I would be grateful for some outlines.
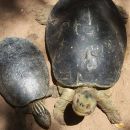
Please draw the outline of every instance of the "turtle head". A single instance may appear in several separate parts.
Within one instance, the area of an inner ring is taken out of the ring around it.
[[[74,97],[72,107],[75,113],[80,116],[85,116],[91,114],[95,109],[97,102],[95,98],[94,98],[92,94],[91,95],[88,91],[84,91],[82,92],[76,93]]]

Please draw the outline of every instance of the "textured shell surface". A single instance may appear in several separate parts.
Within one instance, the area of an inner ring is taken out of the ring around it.
[[[21,38],[17,38],[11,37],[12,38],[7,38],[0,42],[0,92],[7,102],[14,106],[22,106],[26,105],[34,100],[45,97],[48,90],[49,81],[48,80],[48,73],[47,66],[46,66],[44,58],[39,50],[29,41]]]
[[[60,0],[54,7],[49,17],[48,22],[46,29],[46,46],[51,62],[53,73],[56,80],[64,86],[75,87],[85,85],[90,85],[99,87],[103,88],[112,86],[116,83],[119,78],[122,66],[124,59],[124,55],[125,53],[127,40],[126,35],[126,30],[125,25],[118,9],[115,5],[111,0],[81,0],[83,1],[75,0]]]

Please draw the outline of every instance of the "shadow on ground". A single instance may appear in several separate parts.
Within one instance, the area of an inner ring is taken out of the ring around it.
[[[72,106],[73,105],[69,104],[66,109],[64,115],[64,119],[66,123],[66,124],[70,126],[75,125],[81,122],[84,118],[84,117],[76,115],[73,110],[72,107]]]
[[[3,10],[12,11],[20,9],[19,8],[17,2],[17,0],[0,0],[0,9],[5,9]]]
[[[0,18],[3,20],[7,20],[13,17],[18,16],[21,12],[21,8],[17,1],[18,0],[0,0]]]
[[[22,113],[19,111],[15,111],[15,108],[14,111],[10,110],[11,109],[6,109],[6,113],[5,117],[6,119],[6,123],[5,130],[30,130],[27,128],[26,119],[26,115]]]

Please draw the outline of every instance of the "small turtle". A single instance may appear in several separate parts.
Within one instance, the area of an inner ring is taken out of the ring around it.
[[[0,43],[0,93],[9,104],[17,108],[21,107],[24,109],[24,106],[28,106],[26,107],[29,108],[24,110],[29,110],[32,114],[39,125],[44,128],[49,128],[51,124],[51,117],[49,111],[44,107],[44,103],[43,102],[45,97],[49,96],[51,91],[49,91],[48,72],[46,64],[44,58],[39,50],[29,41],[25,39],[19,38],[9,37],[11,38],[6,38],[2,41]]]
[[[126,17],[124,11],[120,8],[119,10],[112,0],[81,0],[59,0],[52,10],[50,7],[51,14],[50,14],[46,28],[46,47],[51,61],[52,71],[55,79],[60,87],[58,87],[61,95],[60,99],[56,103],[54,109],[54,116],[61,124],[65,124],[63,116],[64,111],[68,103],[72,103],[72,107],[77,115],[84,116],[88,115],[93,112],[96,106],[99,106],[106,115],[111,123],[116,124],[117,127],[123,127],[122,121],[119,113],[116,109],[109,97],[108,88],[112,87],[119,79],[122,66],[124,59],[127,41],[125,24]],[[39,22],[44,24],[46,20],[43,12],[37,19]]]

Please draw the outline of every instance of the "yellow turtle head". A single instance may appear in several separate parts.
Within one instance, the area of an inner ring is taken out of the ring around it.
[[[97,102],[93,95],[87,91],[83,91],[83,92],[76,93],[73,99],[73,102],[72,107],[75,113],[80,116],[85,116],[90,114],[95,110],[97,103]]]

